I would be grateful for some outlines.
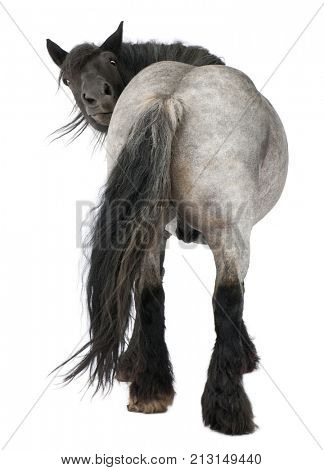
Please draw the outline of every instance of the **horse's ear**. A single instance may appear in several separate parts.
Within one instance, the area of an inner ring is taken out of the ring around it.
[[[60,67],[64,61],[67,55],[67,52],[65,51],[59,46],[55,43],[49,39],[47,39],[47,49],[52,59],[55,63],[57,65]]]
[[[108,51],[110,51],[118,55],[119,53],[122,42],[123,30],[123,21],[121,21],[117,29],[112,35],[108,37],[100,47],[102,49]]]

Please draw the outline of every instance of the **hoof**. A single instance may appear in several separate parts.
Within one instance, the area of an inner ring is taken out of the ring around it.
[[[229,435],[242,435],[252,433],[256,430],[257,426],[254,424],[251,404],[241,384],[237,384],[227,391],[213,391],[207,384],[202,398],[202,411],[204,424],[212,430]]]
[[[175,393],[167,395],[160,395],[151,399],[143,400],[136,397],[130,397],[128,406],[127,407],[128,411],[132,412],[136,412],[148,414],[157,413],[162,413],[166,412],[169,406],[173,404],[174,394]]]

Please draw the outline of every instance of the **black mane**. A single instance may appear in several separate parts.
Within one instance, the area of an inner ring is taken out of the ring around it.
[[[185,46],[182,42],[177,42],[170,44],[158,43],[154,41],[150,41],[145,43],[123,43],[121,47],[120,58],[121,65],[131,74],[131,78],[134,76],[146,67],[156,62],[165,61],[175,61],[195,66],[212,65],[226,65],[218,56],[212,54],[205,48],[198,46]]]

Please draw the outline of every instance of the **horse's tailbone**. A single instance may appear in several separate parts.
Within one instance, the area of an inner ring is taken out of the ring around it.
[[[75,357],[81,352],[86,351],[85,355],[73,369],[65,376],[65,381],[69,381],[89,368],[90,372],[89,383],[97,382],[96,391],[107,386],[110,390],[116,371],[118,359],[125,348],[127,330],[129,325],[130,311],[134,281],[139,278],[145,252],[150,247],[161,223],[164,204],[170,197],[170,179],[169,172],[172,140],[182,113],[182,103],[172,97],[166,98],[154,98],[145,102],[145,108],[132,128],[126,143],[107,182],[98,208],[91,238],[91,252],[89,270],[87,281],[87,299],[90,318],[90,341],[67,361]]]

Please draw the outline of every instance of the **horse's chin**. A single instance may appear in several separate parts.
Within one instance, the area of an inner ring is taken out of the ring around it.
[[[109,125],[112,114],[112,112],[106,112],[102,113],[98,113],[90,117],[98,124],[100,125],[107,126]]]
[[[112,113],[108,114],[100,113],[100,115],[98,114],[94,116],[88,116],[88,120],[93,128],[101,132],[105,133],[107,132],[111,117]]]

